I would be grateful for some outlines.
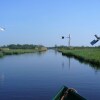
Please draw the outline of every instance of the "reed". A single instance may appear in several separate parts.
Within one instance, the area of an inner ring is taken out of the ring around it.
[[[17,54],[30,53],[36,52],[36,50],[28,49],[23,50],[25,49],[11,49],[9,50],[4,50],[2,51],[4,55],[10,55]]]
[[[0,52],[0,57],[2,57],[6,55],[12,55],[17,54],[15,55],[19,54],[30,53],[39,52],[46,51],[48,49],[46,48],[37,48],[35,49],[2,49]]]
[[[3,54],[0,50],[0,57],[3,57]]]
[[[75,49],[72,49],[70,50],[63,48],[58,50],[61,52],[62,52],[62,54],[67,56],[71,56],[75,58],[83,60],[87,62],[89,62],[95,64],[100,65],[100,48],[85,48],[77,49],[79,48]]]

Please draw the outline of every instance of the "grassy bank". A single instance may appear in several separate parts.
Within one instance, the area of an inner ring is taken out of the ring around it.
[[[0,57],[2,57],[6,55],[10,55],[19,54],[30,53],[39,52],[46,51],[48,49],[46,48],[36,48],[34,49],[1,49],[0,52]]]
[[[0,53],[0,57],[3,57],[3,53],[1,51]]]
[[[63,55],[69,56],[73,57],[82,61],[88,62],[92,64],[100,65],[100,48],[75,48],[77,49],[74,48],[70,50],[69,48],[69,50],[64,48],[60,48],[58,51],[62,52]]]

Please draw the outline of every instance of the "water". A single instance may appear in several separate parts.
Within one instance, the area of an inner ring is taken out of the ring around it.
[[[83,63],[80,63],[79,61],[72,58],[68,58],[64,56],[62,56],[62,54],[52,50],[49,50],[49,51],[41,53],[24,54],[20,55],[6,56],[5,57],[0,59],[0,100],[52,100],[52,99],[60,88],[64,85],[75,88],[78,92],[79,94],[83,96],[89,100],[99,100],[100,98],[100,69],[97,69],[89,65],[90,64],[87,65]]]

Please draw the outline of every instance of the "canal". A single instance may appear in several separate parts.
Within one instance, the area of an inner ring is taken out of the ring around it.
[[[41,53],[34,53],[17,55],[7,56],[0,58],[0,100],[52,100],[52,99],[56,94],[59,89],[64,85],[74,88],[78,91],[78,93],[84,97],[88,100],[99,100],[100,98],[100,69],[92,66],[88,64],[82,63],[81,63],[73,58],[69,58],[65,56],[64,56],[60,53],[53,50],[48,50],[48,51]]]

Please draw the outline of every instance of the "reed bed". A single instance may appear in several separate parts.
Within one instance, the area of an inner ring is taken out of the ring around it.
[[[0,57],[2,57],[6,55],[12,55],[17,54],[15,55],[19,54],[30,53],[39,52],[46,51],[48,49],[46,48],[40,48],[38,49],[10,49],[8,50],[4,49],[0,51]]]
[[[72,49],[70,50],[63,48],[58,50],[61,52],[62,52],[62,54],[67,56],[71,56],[75,58],[83,60],[87,62],[94,63],[92,64],[100,65],[100,48],[87,48],[83,49],[85,48],[77,49]]]

